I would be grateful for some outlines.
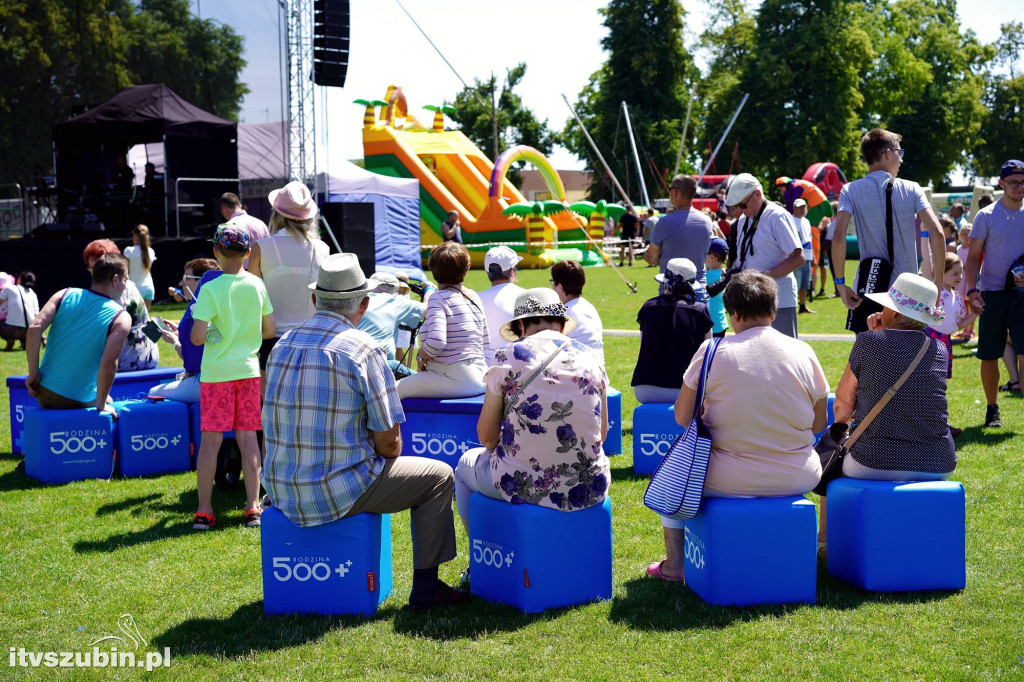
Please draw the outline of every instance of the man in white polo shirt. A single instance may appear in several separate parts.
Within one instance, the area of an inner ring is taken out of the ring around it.
[[[498,246],[490,248],[485,256],[485,271],[492,287],[478,293],[483,306],[488,325],[489,338],[485,339],[484,355],[488,366],[494,365],[495,352],[506,344],[500,335],[501,326],[514,316],[514,309],[516,298],[525,291],[515,283],[517,276],[516,265],[524,259],[508,246]]]
[[[732,227],[737,235],[733,270],[753,269],[761,271],[776,280],[778,288],[778,311],[771,327],[792,338],[798,338],[797,307],[797,283],[793,272],[805,263],[804,253],[795,221],[785,208],[765,199],[761,183],[749,173],[743,173],[736,176],[730,185],[726,200],[727,207],[738,209],[741,216]]]

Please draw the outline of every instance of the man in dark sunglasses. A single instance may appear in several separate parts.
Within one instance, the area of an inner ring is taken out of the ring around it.
[[[922,264],[923,274],[934,282],[941,293],[944,268],[945,243],[942,230],[924,192],[918,183],[897,178],[906,151],[901,146],[901,135],[877,128],[864,135],[861,142],[861,152],[870,169],[868,175],[844,186],[841,191],[832,244],[832,253],[836,287],[848,310],[847,329],[859,333],[867,330],[867,317],[881,310],[881,306],[862,297],[864,293],[884,292],[901,273],[918,273],[916,218],[920,218],[925,258]],[[846,236],[851,220],[855,223],[861,260],[854,280],[847,284],[844,275],[846,256]]]
[[[778,287],[778,310],[771,327],[784,334],[797,339],[797,286],[794,270],[804,264],[803,250],[796,223],[784,207],[766,200],[761,183],[752,175],[745,173],[738,175],[731,181],[725,203],[729,208],[741,212],[732,229],[737,235],[732,271],[751,269],[762,271],[775,279]]]

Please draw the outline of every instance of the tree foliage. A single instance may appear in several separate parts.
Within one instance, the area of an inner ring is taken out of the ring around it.
[[[506,77],[498,92],[498,81],[494,76],[484,81],[474,78],[474,85],[464,89],[456,96],[454,104],[456,112],[450,115],[451,119],[458,124],[463,133],[481,149],[485,155],[492,155],[495,148],[492,110],[490,104],[494,93],[498,127],[498,153],[512,146],[520,144],[533,147],[545,154],[550,154],[556,140],[546,121],[540,121],[530,109],[526,107],[515,88],[520,84],[526,72],[526,64],[520,63],[506,71]],[[522,180],[520,172],[525,164],[517,161],[510,170],[508,177],[517,187],[521,186]]]
[[[236,119],[246,88],[238,79],[243,66],[243,39],[230,28],[209,20],[200,21],[190,14],[188,0],[145,0],[137,4],[129,0],[77,0],[74,4],[57,0],[34,0],[27,2],[0,0],[0,109],[0,182],[34,180],[38,169],[47,170],[51,167],[50,126],[70,116],[71,112],[99,104],[124,87],[135,84],[163,82],[187,100],[220,116]]]
[[[753,28],[736,37],[747,42],[732,41],[727,51],[716,55],[713,64],[721,72],[729,68],[728,79],[714,90],[705,126],[709,141],[716,142],[745,93],[750,97],[722,149],[731,148],[734,141],[739,143],[743,169],[765,178],[774,175],[799,175],[813,162],[831,160],[848,170],[857,163],[856,147],[860,137],[858,122],[864,99],[861,90],[861,77],[875,53],[863,26],[858,3],[851,0],[764,0]],[[735,3],[727,3],[720,11],[733,14]]]
[[[679,0],[612,0],[601,10],[608,33],[601,43],[609,57],[579,95],[574,107],[610,165],[633,199],[638,198],[636,171],[621,113],[621,102],[627,102],[649,193],[656,197],[664,178],[674,167],[687,105],[689,84],[697,79],[698,73],[691,55],[683,44],[684,11]],[[593,199],[603,198],[603,171],[574,119],[567,122],[563,139],[569,149],[586,162],[596,179],[590,193]]]
[[[995,63],[1007,71],[988,74],[983,102],[988,110],[983,120],[973,159],[974,167],[979,176],[988,177],[996,175],[1001,164],[1009,159],[1024,156],[1024,74],[1019,74],[1018,63],[1024,53],[1024,26],[1018,22],[1011,22],[1001,26],[1001,36],[995,45],[996,53]]]

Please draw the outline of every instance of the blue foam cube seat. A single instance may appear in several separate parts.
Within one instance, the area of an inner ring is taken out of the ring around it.
[[[608,414],[608,432],[603,444],[603,451],[607,456],[622,454],[622,399],[621,392],[616,389],[609,387],[607,392]]]
[[[466,451],[480,446],[477,434],[477,425],[483,404],[483,395],[454,399],[408,398],[402,401],[406,421],[401,425],[402,445],[402,454],[429,458],[444,462],[454,469],[459,459]]]
[[[25,471],[30,478],[49,483],[63,483],[94,478],[109,478],[113,469],[113,454],[115,429],[111,415],[105,412],[98,412],[95,408],[68,410],[45,409],[34,407],[24,410],[24,439]]]
[[[760,604],[815,603],[817,566],[816,553],[817,516],[814,504],[802,496],[784,497],[736,498],[703,498],[699,513],[685,524],[685,579],[687,584],[704,602],[715,605],[744,606]]]
[[[117,373],[110,391],[111,400],[125,400],[143,395],[156,385],[173,380],[182,368],[157,367],[151,370]],[[38,407],[38,402],[29,395],[25,383],[28,375],[8,376],[6,380],[9,396],[10,431],[13,453],[23,453],[23,444],[24,411],[31,407]]]
[[[633,472],[640,475],[651,475],[658,467],[671,444],[686,429],[675,422],[674,405],[670,403],[648,403],[638,405],[633,412]]]
[[[122,475],[128,477],[190,471],[190,443],[188,406],[183,403],[167,400],[131,400],[114,403],[118,416],[116,437],[119,469]]]
[[[610,499],[584,510],[565,512],[530,504],[515,505],[474,492],[470,501],[470,588],[472,593],[488,601],[507,604],[529,613],[612,598],[612,535]]]
[[[269,615],[307,613],[330,615],[373,615],[393,590],[390,515],[358,514],[319,526],[298,526],[289,521],[279,509],[264,509],[261,519],[261,548],[265,614]]]
[[[953,481],[907,482],[875,481],[840,478],[829,484],[827,515],[828,570],[831,575],[854,586],[870,591],[959,590],[966,586],[965,493],[962,483]]]
[[[835,421],[833,409],[835,398],[835,393],[829,393],[827,400],[827,425],[822,431],[814,434],[814,443],[816,446],[822,436],[828,428],[828,426],[832,425]]]

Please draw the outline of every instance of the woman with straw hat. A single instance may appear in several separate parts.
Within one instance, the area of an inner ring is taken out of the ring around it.
[[[920,362],[902,386],[866,428],[843,461],[842,474],[852,478],[896,481],[945,480],[952,474],[957,462],[954,444],[949,430],[946,391],[948,351],[941,342],[930,338],[930,344]],[[834,415],[837,423],[860,423],[908,368],[927,339],[925,328],[944,320],[945,312],[933,303],[939,298],[935,284],[920,275],[903,272],[885,293],[867,294],[869,298],[883,306],[883,311],[868,317],[868,331],[858,335],[836,392]],[[826,535],[826,503],[822,496],[819,546],[823,548]],[[828,482],[823,478],[820,487],[822,495]]]

